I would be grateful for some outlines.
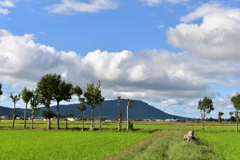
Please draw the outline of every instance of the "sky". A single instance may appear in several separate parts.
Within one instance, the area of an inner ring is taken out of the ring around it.
[[[36,88],[38,82],[45,74],[52,73],[60,74],[65,81],[70,82],[75,86],[79,85],[82,89],[89,83],[101,81],[102,96],[109,100],[117,99],[118,96],[135,100],[141,100],[167,113],[192,118],[200,118],[200,113],[198,109],[198,101],[206,96],[214,100],[214,110],[207,117],[217,118],[218,112],[224,112],[223,118],[229,118],[229,112],[235,110],[230,101],[231,97],[240,93],[240,0],[107,0],[0,0],[0,81],[3,85],[3,93],[0,97],[0,106],[14,107],[10,97],[11,92],[14,95],[20,93],[25,86],[32,89]],[[62,104],[77,103],[77,98],[73,96],[71,102],[62,102]],[[25,105],[21,99],[16,105],[24,109]]]

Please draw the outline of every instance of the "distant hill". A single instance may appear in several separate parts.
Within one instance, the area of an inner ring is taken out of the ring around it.
[[[162,111],[161,110],[149,105],[146,103],[139,100],[134,100],[133,107],[129,109],[129,113],[130,119],[172,119],[175,117],[178,119],[188,119],[187,117],[183,117],[175,115],[168,114]],[[107,117],[110,119],[114,119],[117,115],[118,111],[118,101],[116,100],[108,100],[103,102],[102,107],[102,116]],[[67,110],[67,114],[72,114],[76,117],[80,117],[81,115],[81,111],[76,108],[80,105],[78,104],[71,104],[67,105],[60,105],[60,114],[65,115]],[[4,107],[0,106],[0,117],[1,115],[5,115],[7,116],[12,115],[12,108]],[[127,100],[122,100],[121,103],[121,109],[123,118],[126,118],[126,112]],[[24,109],[20,108],[16,108],[16,113],[19,117],[24,115]],[[84,114],[85,116],[86,117],[90,118],[91,116],[91,110],[87,104],[87,109]],[[94,118],[99,117],[99,115],[100,109],[98,105],[94,110]],[[31,109],[27,109],[27,116],[31,116]],[[51,109],[52,111],[56,112],[56,106],[52,106]],[[41,111],[45,109],[44,107],[41,107],[41,110],[37,116],[41,116]]]

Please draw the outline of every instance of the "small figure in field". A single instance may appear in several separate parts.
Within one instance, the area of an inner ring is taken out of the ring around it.
[[[194,136],[194,131],[192,130],[190,130],[186,136],[185,134],[183,140],[186,141],[191,141],[196,140]]]

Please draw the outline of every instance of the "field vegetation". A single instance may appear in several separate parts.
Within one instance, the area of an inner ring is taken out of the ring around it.
[[[134,130],[129,132],[125,131],[126,125],[123,121],[122,126],[122,131],[118,131],[118,122],[102,122],[102,131],[98,130],[98,120],[95,124],[95,131],[90,131],[91,121],[85,121],[85,131],[81,131],[81,121],[68,122],[68,129],[65,128],[65,122],[60,120],[60,131],[57,127],[57,121],[52,121],[52,130],[46,130],[47,121],[34,121],[34,129],[30,130],[30,121],[27,121],[27,129],[23,129],[24,121],[18,120],[15,123],[15,128],[11,128],[11,121],[2,120],[0,124],[0,153],[1,151],[0,159],[73,159],[96,160],[100,159],[111,160],[146,160],[169,159],[180,160],[184,159],[189,160],[196,159],[207,160],[218,159],[222,160],[226,159],[237,160],[240,155],[237,149],[240,147],[239,140],[239,135],[235,131],[235,123],[206,123],[204,133],[202,130],[202,123],[198,123],[148,122],[133,122]],[[191,129],[195,131],[196,142],[189,142],[183,141],[183,136]]]

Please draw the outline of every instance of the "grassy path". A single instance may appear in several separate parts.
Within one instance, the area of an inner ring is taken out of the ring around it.
[[[170,127],[159,132],[153,136],[139,142],[114,155],[114,156],[104,158],[104,160],[130,160],[128,159],[135,160],[166,160],[170,159],[177,160],[210,160],[219,159],[224,160],[225,158],[218,154],[213,151],[212,147],[203,141],[199,140],[199,139],[195,142],[186,142],[182,140],[184,134],[185,134],[190,130],[182,125],[174,125]]]

